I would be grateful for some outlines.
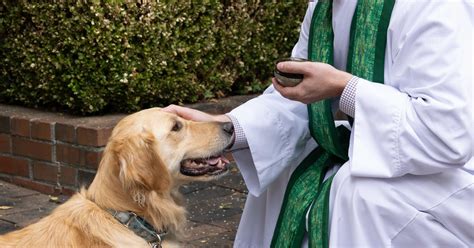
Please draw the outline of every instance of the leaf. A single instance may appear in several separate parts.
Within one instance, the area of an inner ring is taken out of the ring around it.
[[[230,203],[223,203],[218,207],[221,209],[228,209],[232,208],[232,204]]]
[[[188,103],[239,94],[258,93],[268,86],[275,59],[288,56],[299,33],[300,23],[303,18],[308,1],[224,1],[211,0],[201,1],[198,7],[190,1],[146,1],[142,4],[121,0],[107,1],[93,0],[91,4],[84,4],[82,0],[72,4],[56,1],[0,1],[0,30],[7,30],[11,32],[1,32],[0,57],[0,102],[12,103],[41,108],[59,109],[74,114],[88,115],[109,112],[134,111],[154,105]],[[133,77],[127,77],[128,82],[125,86],[119,81],[124,73],[132,73]]]
[[[56,203],[60,203],[60,201],[58,197],[54,196],[49,196],[49,201],[52,202]]]
[[[0,210],[6,210],[14,208],[11,206],[0,206]]]

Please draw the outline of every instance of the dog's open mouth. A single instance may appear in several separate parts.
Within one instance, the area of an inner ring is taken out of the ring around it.
[[[188,176],[217,175],[221,174],[227,171],[227,165],[230,161],[222,155],[218,155],[216,156],[212,156],[208,158],[192,159],[186,159],[181,162],[180,172],[183,174]]]

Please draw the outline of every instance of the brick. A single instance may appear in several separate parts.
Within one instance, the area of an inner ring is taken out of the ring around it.
[[[76,130],[74,126],[72,125],[64,124],[60,123],[56,123],[55,128],[55,136],[56,140],[57,140],[70,143],[75,143],[76,141]]]
[[[73,195],[78,192],[77,191],[75,188],[63,187],[61,190],[61,193],[62,195],[71,196]]]
[[[46,181],[52,183],[56,183],[57,181],[58,169],[57,165],[40,162],[34,162],[33,165],[33,177],[35,180],[39,180]]]
[[[17,137],[12,137],[12,151],[14,155],[19,155],[41,160],[46,161],[52,161],[52,144],[25,139]]]
[[[27,188],[38,191],[42,193],[54,195],[56,195],[59,193],[59,189],[57,189],[55,185],[44,183],[39,182],[27,179],[20,178],[16,177],[12,178],[12,183]]]
[[[56,157],[57,161],[69,164],[80,165],[81,163],[81,149],[68,144],[57,144],[56,147]]]
[[[2,173],[19,176],[26,177],[30,176],[29,175],[29,161],[25,159],[19,158],[0,155],[0,173]]]
[[[60,183],[63,184],[71,186],[76,186],[77,170],[78,169],[66,166],[61,166]]]
[[[11,183],[12,181],[12,176],[9,176],[0,174],[0,180],[2,181]]]
[[[57,161],[66,164],[84,167],[84,168],[97,170],[99,164],[102,157],[103,150],[96,151],[92,150],[86,150],[88,149],[68,144],[56,144],[56,157]]]
[[[0,133],[10,133],[10,117],[6,116],[0,116]]]
[[[26,137],[30,137],[30,123],[29,119],[27,119],[19,117],[12,117],[11,120],[11,133],[17,135]]]
[[[106,145],[109,137],[110,137],[113,128],[109,127],[105,128],[97,128],[78,127],[77,130],[77,143],[81,145],[90,146],[100,147]]]
[[[45,121],[40,120],[36,120],[31,122],[31,137],[36,139],[47,140],[49,141],[52,140],[52,129],[53,123],[52,123]]]
[[[78,173],[78,177],[77,182],[78,180],[78,186],[81,187],[88,187],[91,183],[93,180],[95,176],[95,173],[81,170],[79,170]]]
[[[11,153],[11,138],[9,134],[0,133],[0,152],[7,153]]]
[[[84,151],[84,155],[85,161],[80,165],[84,165],[87,168],[97,170],[98,166],[100,163],[103,153],[103,151]]]

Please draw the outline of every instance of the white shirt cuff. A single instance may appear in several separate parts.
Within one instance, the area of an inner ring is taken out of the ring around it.
[[[352,117],[354,117],[355,113],[355,104],[357,85],[359,78],[355,76],[353,76],[348,82],[342,93],[339,103],[339,107],[341,111],[348,115]]]
[[[245,134],[237,119],[232,115],[230,114],[226,114],[231,120],[232,123],[234,127],[234,131],[235,139],[233,144],[231,148],[230,147],[230,151],[234,151],[242,149],[246,149],[249,147],[248,144]]]

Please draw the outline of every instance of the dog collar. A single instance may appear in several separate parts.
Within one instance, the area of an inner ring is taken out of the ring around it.
[[[160,247],[164,236],[168,234],[167,231],[157,232],[151,224],[144,219],[133,212],[129,211],[119,211],[108,209],[107,211],[117,220],[126,227],[145,240],[149,243],[152,248],[156,248]]]

